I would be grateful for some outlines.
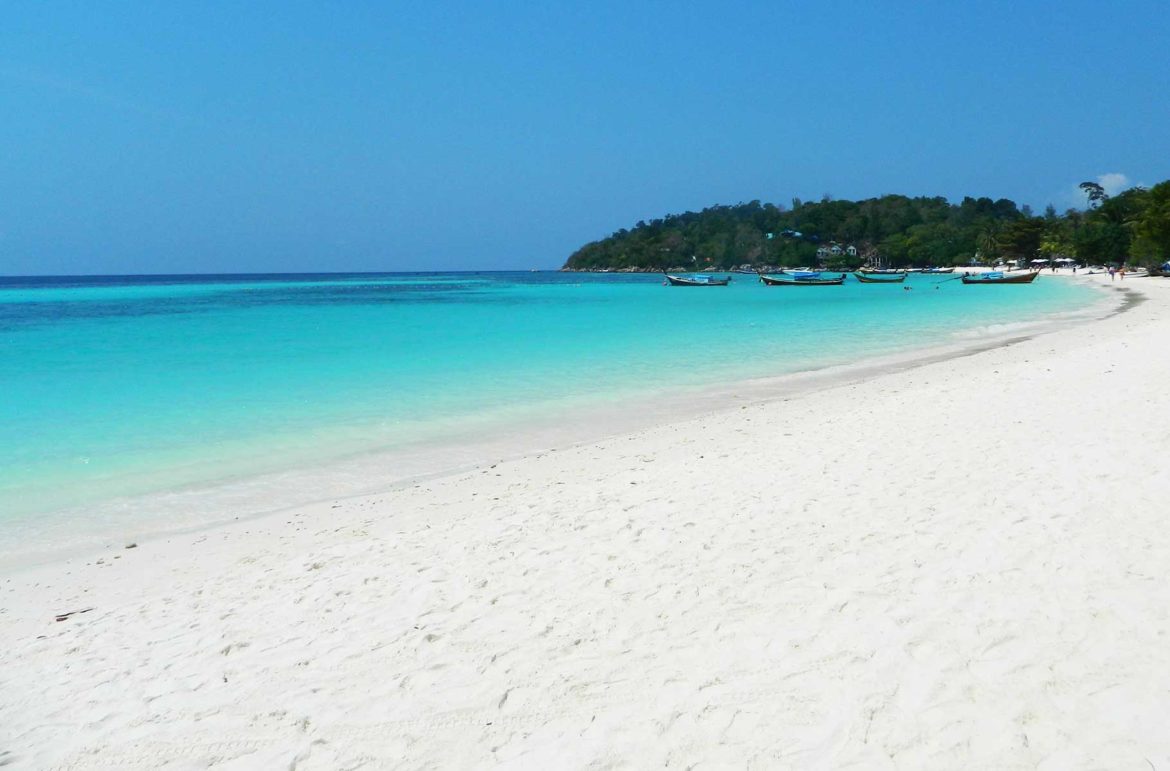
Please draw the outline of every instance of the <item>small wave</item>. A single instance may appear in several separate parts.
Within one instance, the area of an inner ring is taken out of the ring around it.
[[[959,330],[951,334],[953,338],[961,340],[971,340],[1003,336],[1024,331],[1032,331],[1040,327],[1042,323],[1032,322],[1011,322],[982,325]]]

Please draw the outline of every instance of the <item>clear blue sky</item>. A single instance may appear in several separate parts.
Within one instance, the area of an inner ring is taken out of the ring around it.
[[[7,6],[0,30],[0,273],[71,273],[554,268],[581,244],[643,219],[719,203],[908,194],[1008,197],[1036,208],[1073,205],[1076,183],[1095,178],[1152,184],[1170,177],[1170,13],[1163,2],[959,3],[829,2],[501,2],[480,3],[26,3]]]

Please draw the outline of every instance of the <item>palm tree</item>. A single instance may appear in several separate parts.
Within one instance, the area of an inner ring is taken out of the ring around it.
[[[987,264],[993,267],[998,261],[1001,255],[1001,251],[999,241],[1000,227],[997,221],[989,221],[977,238],[977,247],[980,255]]]

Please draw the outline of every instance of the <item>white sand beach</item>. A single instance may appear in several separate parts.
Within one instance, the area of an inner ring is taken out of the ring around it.
[[[192,534],[177,535],[0,575],[0,763],[16,768],[235,769],[654,767],[1170,769],[1170,355],[1170,280],[1129,278],[1108,288],[1128,292],[1131,308],[1109,318],[997,347],[794,395],[777,396],[595,442],[501,462],[362,498],[332,501]]]

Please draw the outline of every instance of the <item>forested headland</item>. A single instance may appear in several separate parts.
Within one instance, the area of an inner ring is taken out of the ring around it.
[[[724,270],[745,264],[758,267],[820,265],[832,269],[851,269],[867,264],[895,267],[944,266],[1070,258],[1085,264],[1128,264],[1134,266],[1158,266],[1170,259],[1170,180],[1147,189],[1136,187],[1110,197],[1097,182],[1082,183],[1087,207],[1058,213],[1051,205],[1041,216],[1010,200],[967,197],[957,204],[940,197],[890,195],[857,201],[825,199],[813,203],[794,199],[790,207],[756,201],[669,215],[620,230],[606,238],[584,245],[568,258],[564,270]]]

